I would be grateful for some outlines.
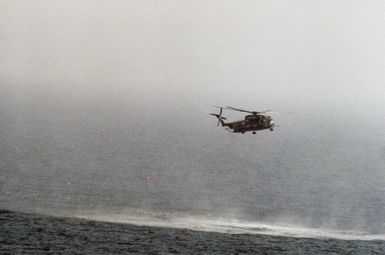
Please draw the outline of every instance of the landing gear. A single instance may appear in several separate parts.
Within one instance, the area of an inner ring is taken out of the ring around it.
[[[270,131],[273,131],[275,129],[271,128],[270,127]]]
[[[257,133],[254,131],[251,133],[254,135]]]

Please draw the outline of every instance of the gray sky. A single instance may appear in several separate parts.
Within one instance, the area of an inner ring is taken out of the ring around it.
[[[358,104],[373,108],[383,106],[384,58],[384,23],[383,16],[385,5],[383,1],[182,1],[41,1],[2,1],[0,3],[0,80],[2,88],[16,96],[26,96],[29,92],[48,95],[52,93],[96,100],[100,97],[109,102],[131,100],[134,104],[155,102],[168,104],[172,106],[183,104],[210,106],[214,104],[227,104],[241,107],[278,108],[293,108],[297,111],[302,107],[318,108],[320,104],[328,104],[335,108]]]
[[[383,14],[385,3],[381,1],[161,1],[0,1],[0,85],[3,102],[2,111],[10,115],[26,115],[37,123],[40,118],[51,119],[59,114],[63,121],[74,119],[80,123],[85,119],[107,115],[122,116],[130,123],[139,122],[156,130],[166,127],[192,129],[196,128],[210,132],[216,121],[206,114],[212,110],[211,105],[227,105],[254,110],[272,109],[278,111],[289,111],[294,113],[275,116],[284,137],[308,133],[308,139],[319,137],[336,139],[340,136],[362,137],[377,144],[385,125],[384,83],[385,79],[384,66],[385,44]],[[244,118],[237,113],[225,113],[233,119]],[[81,117],[73,117],[77,112],[84,113]]]

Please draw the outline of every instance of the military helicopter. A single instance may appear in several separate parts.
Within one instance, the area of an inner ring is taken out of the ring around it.
[[[276,127],[275,123],[269,114],[274,112],[268,110],[259,112],[255,111],[250,111],[232,107],[228,106],[225,107],[213,106],[220,109],[219,114],[211,113],[209,114],[215,116],[218,120],[218,127],[221,122],[222,126],[227,128],[228,131],[235,133],[240,133],[244,134],[245,132],[252,131],[252,134],[256,134],[256,131],[267,129],[273,132],[275,125]],[[222,116],[222,109],[242,112],[251,113],[250,115],[246,115],[244,119],[239,121],[231,122],[225,122],[226,118]]]

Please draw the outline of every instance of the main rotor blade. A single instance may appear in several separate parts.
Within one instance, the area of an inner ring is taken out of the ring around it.
[[[275,114],[280,113],[275,111],[270,110],[266,110],[264,111],[258,112],[257,115],[259,115],[268,116],[272,114]]]
[[[269,109],[270,110],[258,111],[249,111],[245,110],[232,107],[227,106],[228,109],[229,107],[229,110],[234,110],[238,111],[251,113],[255,115],[264,115],[277,114],[282,112],[273,111]]]
[[[257,113],[268,113],[273,111],[269,110],[271,109],[259,112]]]
[[[265,110],[267,111],[259,112],[258,115],[266,115],[277,114],[281,114],[284,113],[282,114],[290,113],[294,113],[292,112],[283,112],[277,111]]]
[[[254,115],[262,115],[267,116],[271,114],[286,113],[292,113],[290,112],[281,112],[273,111],[269,109],[270,110],[258,111],[251,111],[242,109],[229,106],[223,107],[217,106],[215,106],[213,107],[220,108],[222,113],[222,109],[223,109],[235,111],[250,113]]]
[[[254,114],[259,112],[245,110],[233,107],[227,106],[226,105],[226,109],[231,110],[243,112],[251,113]]]

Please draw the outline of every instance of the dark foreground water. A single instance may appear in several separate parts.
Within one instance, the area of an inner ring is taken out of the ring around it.
[[[364,241],[352,240],[301,238],[253,234],[231,234],[171,228],[142,226],[94,221],[83,219],[56,217],[33,214],[29,214],[0,210],[0,254],[7,254],[385,254],[385,241],[381,240]]]

